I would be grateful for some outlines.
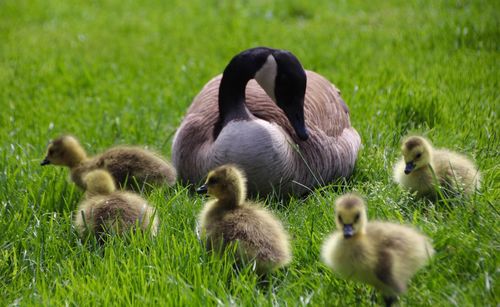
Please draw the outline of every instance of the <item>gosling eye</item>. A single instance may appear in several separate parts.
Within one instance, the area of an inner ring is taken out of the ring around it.
[[[338,218],[340,222],[340,223],[344,224],[341,216],[339,214]]]
[[[360,215],[361,214],[357,213],[354,219],[355,224],[359,219],[360,217]]]
[[[212,177],[211,179],[210,177],[207,183],[209,185],[213,185],[218,183],[218,179]]]
[[[51,148],[48,150],[48,155],[53,155],[55,151],[53,150],[55,149]]]
[[[414,157],[417,159],[419,159],[421,157],[421,153],[416,153],[418,154]]]

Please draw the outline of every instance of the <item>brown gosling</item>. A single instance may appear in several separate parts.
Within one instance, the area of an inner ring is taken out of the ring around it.
[[[415,272],[425,265],[434,253],[433,249],[427,237],[410,227],[392,223],[379,221],[367,222],[366,208],[363,199],[353,194],[347,194],[337,199],[335,206],[337,231],[327,238],[323,244],[321,255],[323,262],[335,272],[341,276],[370,284],[382,292],[387,307],[396,301],[398,295],[406,291],[408,282]]]
[[[237,259],[244,264],[255,260],[257,274],[264,275],[278,268],[289,264],[291,260],[291,253],[288,235],[280,221],[269,212],[258,204],[246,201],[246,179],[242,171],[233,165],[223,165],[213,170],[208,174],[205,184],[198,189],[198,193],[207,193],[215,198],[206,203],[198,219],[202,239],[206,240],[207,250],[220,250],[232,243],[237,243]]]
[[[149,185],[154,185],[158,186],[165,185],[171,186],[175,183],[176,177],[176,171],[171,164],[164,160],[156,153],[136,147],[119,146],[110,149],[101,154],[94,157],[88,157],[85,151],[74,136],[64,135],[52,141],[48,146],[46,157],[41,163],[42,166],[50,164],[66,166],[70,168],[72,181],[81,188],[85,188],[83,181],[83,176],[90,171],[101,168],[107,170],[112,176],[116,184],[122,187],[134,190],[140,189]]]
[[[77,211],[74,217],[74,226],[82,238],[90,234],[94,235],[101,241],[104,239],[106,234],[121,234],[128,231],[132,228],[138,228],[144,231],[149,231],[152,236],[156,236],[158,225],[158,219],[153,208],[141,197],[134,193],[122,191],[117,191],[112,176],[106,171],[101,169],[91,171],[84,176],[83,181],[86,187],[85,199],[80,203]]]
[[[454,152],[444,149],[434,149],[428,140],[419,136],[410,136],[403,141],[402,148],[403,158],[397,162],[394,168],[394,180],[402,186],[412,192],[416,192],[418,196],[432,198],[436,198],[438,195],[436,184],[444,188],[444,191],[462,192],[466,195],[470,195],[480,187],[480,174],[473,162],[464,156]]]

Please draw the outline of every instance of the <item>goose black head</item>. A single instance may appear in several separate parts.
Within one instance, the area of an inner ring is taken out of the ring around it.
[[[246,84],[250,79],[254,78],[270,97],[284,112],[290,122],[298,137],[302,140],[307,140],[309,135],[305,125],[304,112],[304,102],[307,79],[306,74],[299,61],[291,52],[283,50],[273,49],[265,47],[256,47],[242,52],[235,56],[230,62],[224,71],[219,90],[219,110],[223,119],[232,119],[228,111],[237,110],[233,100],[244,100],[244,95]],[[239,110],[236,114],[245,114]]]
[[[264,63],[255,75],[255,79],[266,92],[284,112],[289,120],[297,135],[302,140],[308,140],[308,133],[305,125],[304,112],[304,102],[307,79],[305,71],[299,61],[291,52],[283,50],[274,50],[272,48]]]

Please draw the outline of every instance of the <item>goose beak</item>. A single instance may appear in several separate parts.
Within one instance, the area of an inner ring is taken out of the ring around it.
[[[302,141],[306,141],[308,139],[309,135],[304,123],[303,122],[300,124],[294,124],[292,121],[292,126],[293,126],[298,136]]]
[[[294,110],[294,108],[283,108],[284,111],[289,120],[297,135],[302,141],[306,141],[309,137],[307,129],[305,123],[304,115],[303,111],[303,107],[299,109],[298,108]]]
[[[406,166],[404,172],[406,175],[410,174],[410,172],[414,170],[415,166],[416,165],[412,162],[414,161],[409,161],[411,162],[406,163]]]
[[[343,228],[344,238],[349,239],[347,238],[351,238],[354,234],[354,231],[352,225],[353,224],[345,224]]]
[[[50,163],[50,162],[47,157],[39,164],[42,166],[49,165]]]
[[[201,186],[195,191],[199,194],[206,194],[208,192],[208,188],[206,184],[205,184]]]

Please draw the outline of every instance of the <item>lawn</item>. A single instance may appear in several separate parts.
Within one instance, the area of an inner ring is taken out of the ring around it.
[[[260,1],[41,1],[1,0],[0,11],[0,306],[13,305],[344,305],[378,305],[382,300],[370,287],[337,278],[318,260],[321,243],[334,227],[332,203],[338,195],[354,189],[367,197],[369,217],[415,225],[431,237],[437,252],[432,262],[413,278],[407,295],[400,298],[403,305],[499,306],[500,302],[500,205],[500,119],[500,1],[310,1],[304,0]],[[125,241],[117,237],[101,248],[81,241],[71,223],[72,215],[83,193],[69,181],[67,169],[40,166],[48,140],[64,132],[77,135],[91,154],[117,144],[143,144],[169,157],[173,135],[193,97],[212,76],[221,73],[230,58],[241,50],[260,45],[292,50],[306,68],[320,73],[337,85],[350,108],[352,123],[362,137],[363,146],[352,177],[320,188],[303,199],[265,199],[266,206],[282,219],[293,239],[293,263],[272,275],[268,284],[261,285],[249,267],[238,273],[232,270],[230,251],[224,259],[205,252],[194,232],[196,217],[205,200],[180,185],[158,189],[144,196],[157,207],[161,222],[158,237],[153,241],[138,234]],[[459,198],[433,203],[418,199],[398,187],[391,179],[391,167],[399,156],[400,139],[408,133],[422,133],[431,139],[436,146],[463,152],[476,161],[483,175],[482,190],[469,200]]]

